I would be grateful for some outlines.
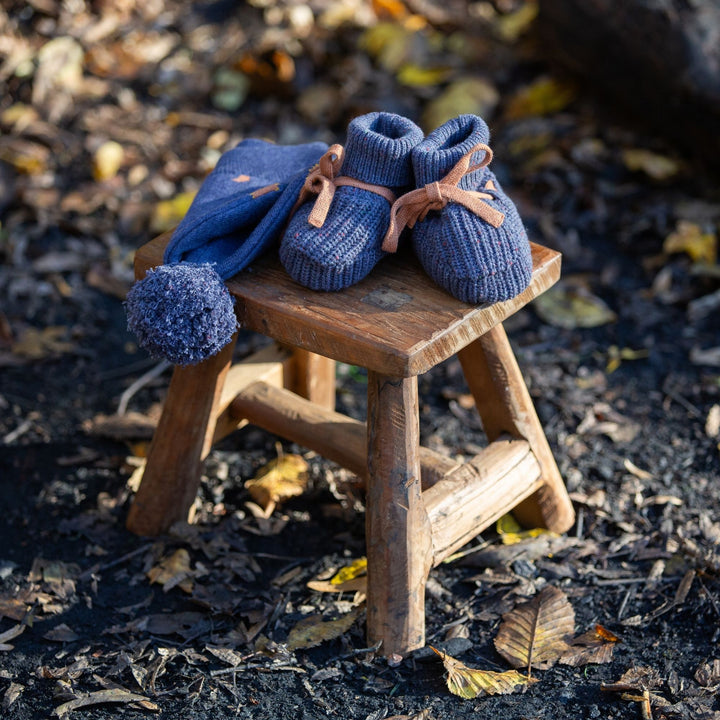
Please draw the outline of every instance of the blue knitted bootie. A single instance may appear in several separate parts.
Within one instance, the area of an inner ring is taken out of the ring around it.
[[[195,364],[213,355],[231,340],[237,327],[233,301],[223,281],[240,271],[276,242],[289,215],[309,170],[328,148],[323,142],[289,146],[279,146],[262,140],[248,139],[223,155],[215,168],[205,180],[187,213],[175,231],[164,253],[164,264],[150,273],[130,289],[126,302],[129,329],[137,336],[139,344],[156,357],[162,357],[177,365]]]
[[[514,204],[504,193],[494,175],[486,166],[492,160],[492,152],[488,146],[489,130],[483,119],[473,115],[462,115],[438,127],[413,150],[412,157],[417,189],[398,199],[392,209],[390,226],[382,248],[394,252],[401,231],[406,226],[411,227],[414,250],[424,269],[436,283],[460,300],[471,304],[492,303],[510,299],[524,290],[531,280],[532,260],[527,234]]]
[[[390,208],[397,194],[412,185],[411,151],[423,138],[423,132],[409,119],[390,113],[375,112],[355,118],[349,124],[346,148],[334,144],[321,160],[317,169],[308,175],[295,212],[284,233],[279,252],[281,261],[289,274],[299,283],[314,290],[334,291],[345,288],[363,279],[384,255],[381,246],[389,222]]]

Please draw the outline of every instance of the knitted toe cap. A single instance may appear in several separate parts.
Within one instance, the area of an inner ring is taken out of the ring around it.
[[[473,304],[490,303],[508,300],[522,292],[530,283],[532,271],[532,260],[527,233],[513,203],[504,195],[498,193],[497,200],[487,202],[506,215],[498,229],[482,221],[462,206],[450,204],[440,213],[429,215],[424,222],[417,224],[413,231],[413,247],[423,266],[432,279],[458,299]]]

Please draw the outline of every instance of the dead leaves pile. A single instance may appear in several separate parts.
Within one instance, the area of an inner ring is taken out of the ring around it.
[[[442,658],[447,674],[447,685],[451,692],[465,699],[477,698],[485,695],[508,694],[539,681],[531,675],[533,669],[548,669],[558,662],[573,666],[610,662],[618,638],[600,626],[575,638],[575,613],[566,595],[557,588],[547,585],[530,601],[523,603],[504,615],[494,642],[496,650],[514,669],[503,672],[485,671],[471,668],[451,656],[432,648]],[[518,672],[521,667],[526,673]]]

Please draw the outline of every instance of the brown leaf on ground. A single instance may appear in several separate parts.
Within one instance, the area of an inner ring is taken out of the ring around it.
[[[55,713],[58,717],[62,717],[75,710],[80,708],[108,703],[132,703],[137,702],[142,703],[143,708],[150,710],[160,712],[160,707],[142,695],[119,689],[110,689],[97,691],[76,698],[62,704],[55,709]]]
[[[720,687],[720,659],[715,659],[710,662],[701,664],[697,669],[693,677],[697,683],[709,692],[717,692]]]
[[[171,589],[176,586],[180,587],[183,591],[189,594],[193,592],[193,581],[192,576],[193,572],[190,566],[190,557],[188,551],[181,547],[170,556],[165,558],[157,565],[153,567],[146,573],[151,583],[163,584],[163,591],[167,592]]]
[[[19,624],[0,634],[0,651],[10,651],[15,647],[7,642],[14,639],[15,639],[25,631],[27,625]]]
[[[520,605],[510,612],[505,614],[494,642],[497,651],[514,667],[528,667],[528,676],[533,666],[542,669],[550,668],[569,648],[569,642],[574,631],[575,613],[566,596],[561,590],[548,585],[529,602]]]
[[[276,505],[289,498],[302,494],[306,488],[308,464],[300,455],[287,454],[281,456],[265,465],[253,479],[246,481],[245,486],[253,498],[269,515]]]
[[[485,695],[509,694],[514,692],[517,688],[536,682],[537,679],[525,676],[514,670],[502,672],[485,671],[469,667],[460,661],[430,646],[432,650],[441,656],[447,673],[447,684],[450,692],[466,699],[471,699]]]
[[[365,592],[367,587],[367,576],[353,578],[338,584],[328,580],[313,580],[306,583],[308,588],[317,592],[331,593],[354,592]]]
[[[6,617],[16,621],[20,621],[24,619],[29,609],[29,603],[23,599],[19,598],[8,597],[0,596],[0,619]]]
[[[90,435],[118,440],[151,439],[157,424],[158,418],[133,411],[120,415],[111,415],[99,414],[83,423],[83,430]]]
[[[574,638],[568,651],[561,656],[559,663],[577,667],[589,664],[603,664],[611,662],[615,645],[620,640],[600,625],[596,625],[594,629]]]
[[[39,360],[76,351],[75,344],[64,339],[67,335],[67,328],[63,326],[51,326],[41,329],[30,327],[26,328],[19,338],[12,346],[13,353],[27,360]]]
[[[654,668],[638,666],[631,668],[623,674],[619,680],[614,683],[606,684],[602,684],[601,688],[606,691],[619,692],[636,692],[641,693],[646,690],[652,690],[662,685],[663,681],[659,674]]]
[[[74,631],[65,623],[62,623],[43,635],[44,639],[54,642],[73,642],[79,638],[79,635]]]
[[[318,646],[323,642],[337,638],[349,630],[362,611],[362,607],[358,606],[346,614],[334,620],[326,621],[322,616],[316,615],[305,618],[292,628],[288,636],[287,646],[290,651]]]

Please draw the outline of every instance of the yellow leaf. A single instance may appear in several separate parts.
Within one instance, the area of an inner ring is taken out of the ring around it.
[[[178,585],[185,593],[191,593],[193,589],[192,571],[190,567],[190,557],[188,552],[183,547],[174,552],[171,556],[165,558],[157,565],[153,567],[146,573],[151,583],[163,584],[163,591],[166,592]]]
[[[308,464],[300,455],[289,454],[281,456],[265,465],[254,478],[245,482],[245,486],[255,502],[265,510],[271,512],[275,505],[291,497],[301,495],[306,488]]]
[[[397,78],[400,83],[409,87],[429,87],[438,85],[446,81],[453,71],[450,67],[435,67],[427,68],[411,63],[402,65],[397,74]]]
[[[565,594],[560,590],[551,586],[547,586],[530,601],[519,605],[513,610],[505,614],[494,642],[497,651],[514,667],[527,667],[529,676],[532,666],[543,669],[550,667],[570,648],[569,641],[574,633],[575,613]]]
[[[521,36],[528,31],[538,15],[538,4],[535,2],[526,2],[515,11],[498,17],[494,23],[496,29],[501,38],[508,42],[515,42]]]
[[[717,260],[717,236],[711,232],[704,232],[699,225],[681,219],[677,224],[675,231],[668,235],[663,244],[663,250],[667,253],[685,253],[695,262],[711,265],[715,264]]]
[[[46,172],[50,155],[50,149],[33,142],[17,138],[7,145],[0,148],[0,159],[10,164],[20,173],[28,175],[36,175]]]
[[[502,672],[485,671],[469,667],[448,655],[430,646],[432,650],[441,656],[447,673],[447,684],[450,692],[466,699],[471,699],[485,695],[508,694],[514,692],[516,688],[536,682],[537,679],[525,676],[514,670]]]
[[[475,114],[486,118],[492,115],[499,101],[499,93],[491,82],[485,79],[477,77],[463,77],[454,81],[426,106],[422,116],[422,126],[429,131],[441,125],[448,120],[462,114]]]
[[[537,537],[545,534],[556,535],[545,528],[536,528],[524,530],[522,528],[516,520],[511,514],[507,514],[498,519],[496,526],[497,531],[503,544],[508,545],[515,544],[527,539]]]
[[[669,157],[643,149],[637,149],[627,149],[623,151],[622,156],[623,161],[627,169],[631,171],[639,171],[644,173],[653,179],[663,181],[677,174],[680,169],[679,163]]]
[[[114,141],[107,141],[100,146],[96,151],[93,158],[93,177],[98,181],[108,180],[114,177],[122,165],[125,153],[122,145]]]
[[[649,351],[642,349],[638,350],[634,350],[630,348],[619,348],[615,344],[608,347],[608,359],[606,367],[606,373],[610,374],[619,368],[623,360],[633,360],[644,359],[649,356]]]
[[[0,113],[0,122],[6,125],[13,126],[16,132],[23,130],[29,125],[38,120],[39,117],[37,112],[32,106],[22,103],[15,103]]]
[[[314,647],[326,641],[334,639],[347,632],[360,614],[362,607],[357,605],[353,610],[337,619],[328,621],[317,615],[310,616],[302,620],[293,627],[288,636],[287,646],[290,651]]]
[[[409,58],[411,54],[414,31],[408,29],[394,22],[380,22],[366,30],[360,38],[360,47],[376,60],[383,69],[392,72],[397,71]]]
[[[67,333],[67,328],[60,326],[49,326],[42,329],[28,327],[22,334],[18,341],[13,344],[11,349],[13,353],[33,360],[37,360],[66,353],[73,352],[75,348],[74,344],[62,339]]]
[[[151,230],[154,232],[164,232],[172,229],[180,222],[187,212],[195,196],[195,191],[189,191],[183,192],[170,199],[159,202],[155,207],[151,221]]]
[[[335,585],[341,584],[358,577],[367,573],[367,560],[365,557],[361,557],[353,562],[351,565],[343,567],[332,577],[330,582]]]
[[[506,110],[506,115],[509,120],[514,120],[529,117],[548,115],[558,112],[566,107],[575,99],[576,93],[574,86],[551,77],[542,77],[521,89],[510,98]]]
[[[561,282],[541,295],[533,301],[533,307],[543,321],[551,325],[568,329],[597,327],[616,321],[616,315],[605,302],[581,286],[574,286]]]

